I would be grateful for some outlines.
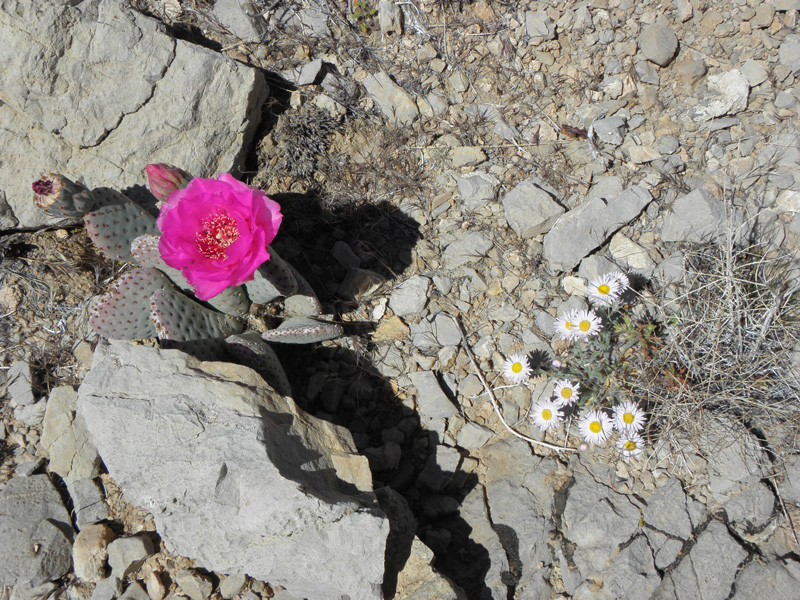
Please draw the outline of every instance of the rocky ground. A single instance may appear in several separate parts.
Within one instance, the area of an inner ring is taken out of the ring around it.
[[[11,1],[0,12],[1,54],[9,67],[0,77],[0,136],[10,158],[0,163],[0,337],[4,396],[0,403],[0,595],[20,600],[66,596],[72,600],[458,598],[793,599],[800,584],[800,461],[798,457],[796,251],[800,246],[799,1],[535,2],[241,2],[237,0],[85,0],[72,7]],[[276,348],[293,387],[292,399],[280,398],[247,368],[196,360],[149,344],[105,343],[87,325],[87,307],[125,267],[96,253],[81,224],[49,219],[31,203],[30,183],[50,171],[139,194],[148,162],[172,162],[201,177],[229,171],[280,201],[285,218],[275,247],[306,277],[347,335],[327,343]],[[527,419],[532,405],[553,390],[553,357],[586,373],[599,372],[616,397],[635,400],[649,413],[645,453],[626,459],[611,441],[583,450],[573,421],[544,435]],[[624,297],[621,311],[631,318],[614,339],[632,342],[625,351],[584,361],[554,333],[554,320],[566,310],[587,308],[587,282],[613,269],[629,274],[634,292]],[[518,351],[533,357],[539,369],[528,385],[508,386],[501,375],[505,358]],[[505,420],[531,442],[509,434],[492,406],[488,385]]]

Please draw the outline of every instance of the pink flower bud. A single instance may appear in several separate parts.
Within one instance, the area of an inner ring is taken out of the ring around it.
[[[170,194],[176,190],[185,188],[193,177],[179,168],[163,163],[157,164],[147,164],[146,169],[148,179],[149,187],[154,196],[162,201],[166,201]]]
[[[551,364],[553,368],[558,369],[559,369],[562,367],[562,363],[560,360],[556,359],[554,359]]]

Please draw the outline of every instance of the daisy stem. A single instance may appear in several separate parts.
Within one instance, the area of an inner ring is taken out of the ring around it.
[[[447,315],[454,321],[460,333],[463,346],[477,375],[489,396],[494,409],[504,427],[513,435],[531,444],[549,448],[558,452],[577,452],[575,448],[563,447],[554,445],[527,437],[513,429],[505,420],[500,410],[496,397],[483,376],[466,339],[466,336],[462,327],[460,321],[450,315]]]

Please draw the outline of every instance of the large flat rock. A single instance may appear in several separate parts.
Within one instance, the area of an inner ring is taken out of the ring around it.
[[[0,73],[0,137],[5,155],[14,158],[0,162],[0,205],[9,204],[14,216],[0,211],[0,227],[34,227],[53,222],[33,205],[31,183],[48,172],[60,172],[75,180],[82,176],[90,187],[106,186],[120,188],[147,183],[143,166],[154,161],[175,164],[200,177],[239,169],[260,117],[260,108],[268,92],[262,74],[212,51],[169,36],[158,21],[138,13],[122,0],[88,0],[78,3],[9,0],[0,12],[0,58],[5,66]]]
[[[349,431],[304,413],[290,398],[279,396],[251,369],[230,363],[202,362],[176,350],[161,350],[119,342],[99,347],[79,393],[78,409],[111,476],[118,482],[129,502],[152,512],[158,531],[169,551],[195,559],[197,566],[219,573],[245,573],[256,579],[284,586],[292,595],[323,600],[338,600],[346,594],[353,600],[380,599],[389,522],[377,507],[367,460],[357,454]]]

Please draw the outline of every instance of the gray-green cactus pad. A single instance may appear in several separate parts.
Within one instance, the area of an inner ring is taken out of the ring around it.
[[[290,264],[286,262],[286,265],[291,271],[297,283],[297,293],[286,298],[284,302],[284,310],[287,315],[292,316],[311,316],[320,314],[322,311],[322,305],[311,287],[302,275]]]
[[[264,304],[282,296],[290,296],[298,290],[298,284],[294,277],[292,268],[269,246],[270,259],[261,265],[254,273],[254,280],[244,283],[251,301]]]
[[[156,329],[150,317],[150,297],[155,291],[172,287],[167,277],[155,269],[149,268],[137,268],[128,272],[115,281],[112,287],[92,309],[89,318],[89,324],[100,336],[113,339],[144,339],[156,336]]]
[[[164,262],[161,256],[158,245],[160,235],[146,234],[134,239],[131,244],[131,254],[135,262],[144,267],[150,267],[158,269],[161,271],[180,288],[186,290],[191,290],[192,288],[180,271],[169,266]]]
[[[225,340],[229,352],[241,363],[254,369],[280,394],[286,396],[291,396],[291,387],[284,370],[277,356],[268,343],[261,338],[259,333],[251,330],[242,334],[230,336]]]
[[[339,324],[328,323],[305,317],[293,317],[286,320],[277,328],[262,333],[262,338],[267,341],[272,342],[301,344],[317,342],[337,338],[343,334],[343,329]]]
[[[159,234],[155,218],[143,208],[131,201],[123,204],[108,206],[86,214],[84,218],[87,232],[97,247],[108,256],[119,260],[130,261],[134,260],[130,251],[132,241],[143,234]]]
[[[161,290],[154,293],[150,299],[150,312],[159,338],[181,341],[199,340],[221,338],[242,332],[244,328],[242,322],[234,317],[208,309],[178,291]]]

